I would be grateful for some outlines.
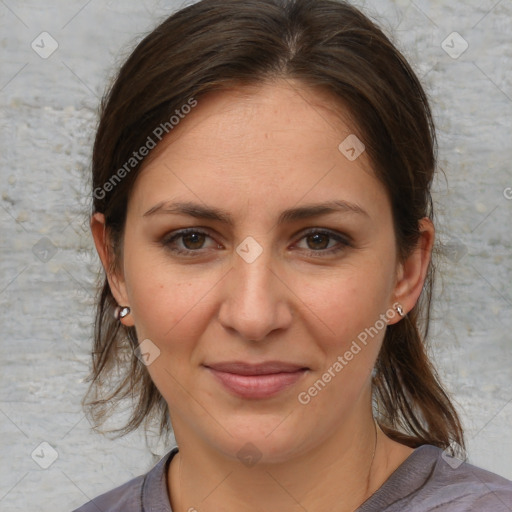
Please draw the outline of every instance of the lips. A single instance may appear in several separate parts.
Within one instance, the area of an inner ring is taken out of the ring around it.
[[[290,373],[309,368],[302,365],[277,361],[270,361],[254,364],[238,361],[231,362],[223,362],[205,365],[206,366],[215,370],[227,373],[242,375],[263,375],[283,373]]]
[[[293,385],[307,373],[308,368],[298,364],[276,361],[270,361],[257,364],[235,361],[210,364],[204,366],[224,388],[232,394],[238,397],[248,399],[261,399],[273,397]]]

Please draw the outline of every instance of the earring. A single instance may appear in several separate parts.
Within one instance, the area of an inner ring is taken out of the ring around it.
[[[130,313],[130,308],[126,306],[117,306],[114,311],[114,317],[118,320],[122,319]]]
[[[395,308],[398,314],[402,317],[406,316],[405,315],[404,311],[401,305],[399,303]]]

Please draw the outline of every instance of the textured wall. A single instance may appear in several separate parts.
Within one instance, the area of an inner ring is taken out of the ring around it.
[[[80,406],[89,363],[94,277],[98,262],[85,218],[89,206],[87,172],[98,102],[116,63],[120,63],[140,37],[180,2],[137,1],[51,0],[46,2],[5,0],[0,2],[0,317],[2,337],[0,344],[0,452],[0,510],[69,511],[84,501],[147,470],[154,461],[139,434],[113,441],[92,432]],[[432,336],[432,353],[441,375],[461,409],[469,443],[470,461],[512,479],[512,398],[511,305],[512,145],[512,2],[508,0],[435,1],[375,0],[362,4],[393,36],[422,78],[434,105],[440,144],[440,166],[446,175],[436,181],[436,202],[440,240],[445,242]]]

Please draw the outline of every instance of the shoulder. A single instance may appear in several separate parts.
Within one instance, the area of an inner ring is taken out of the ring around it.
[[[113,489],[91,500],[72,512],[141,512],[145,510],[144,505],[151,505],[157,502],[161,505],[169,503],[168,499],[166,483],[166,469],[168,464],[174,455],[178,451],[177,446],[168,453],[147,473],[134,478],[120,486]]]
[[[434,473],[431,480],[432,489],[438,489],[439,494],[443,501],[451,506],[445,510],[474,512],[491,510],[495,512],[510,512],[512,508],[512,481],[484,469],[448,456],[441,449],[437,448],[437,458]]]
[[[97,512],[100,510],[103,512],[138,512],[142,510],[140,506],[140,499],[142,492],[142,486],[144,481],[145,475],[141,475],[120,486],[101,495],[93,499],[74,511],[72,512]]]
[[[362,505],[358,512],[401,512],[405,510],[417,512],[510,512],[512,508],[512,482],[498,475],[463,461],[448,456],[438,447],[431,445],[422,445],[416,449],[397,469],[373,496]]]

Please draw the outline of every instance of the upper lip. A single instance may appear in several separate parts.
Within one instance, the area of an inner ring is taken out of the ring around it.
[[[308,368],[303,365],[279,361],[268,361],[256,364],[239,361],[230,361],[228,362],[223,362],[207,364],[205,366],[218,371],[242,375],[263,375],[281,373],[289,373]]]

